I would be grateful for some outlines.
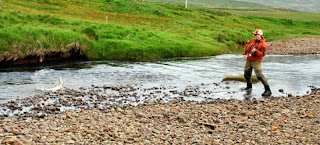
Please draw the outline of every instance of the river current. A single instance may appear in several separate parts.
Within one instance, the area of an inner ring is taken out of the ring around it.
[[[220,98],[223,99],[244,99],[245,93],[239,89],[247,85],[241,82],[220,82],[227,75],[242,75],[245,63],[242,59],[242,55],[234,54],[226,54],[217,56],[197,58],[181,58],[158,60],[141,62],[97,61],[91,61],[62,64],[51,66],[28,68],[12,68],[0,70],[0,104],[16,98],[23,98],[44,93],[45,88],[51,88],[58,85],[58,78],[60,77],[64,80],[63,88],[79,90],[81,88],[89,88],[93,86],[135,86],[141,89],[145,89],[157,87],[168,88],[173,88],[179,91],[183,91],[187,88],[196,88],[204,92],[211,92],[205,95],[198,94],[197,97],[190,97],[186,99],[202,101],[201,96],[214,99]],[[268,55],[264,57],[262,65],[263,73],[267,78],[274,97],[285,96],[289,93],[296,95],[304,95],[310,93],[311,86],[320,87],[320,55]],[[251,97],[262,99],[261,94],[264,90],[263,86],[260,82],[253,85],[253,89]],[[278,91],[283,88],[283,92]]]

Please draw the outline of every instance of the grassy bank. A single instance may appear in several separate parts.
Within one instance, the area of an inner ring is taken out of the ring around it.
[[[76,0],[27,0],[11,0],[9,1],[3,1],[0,11],[0,60],[6,57],[21,58],[33,54],[41,54],[53,51],[67,51],[71,48],[67,45],[77,42],[89,59],[135,60],[145,60],[161,58],[180,57],[191,57],[217,55],[221,54],[228,53],[235,49],[242,49],[243,45],[252,37],[249,33],[253,31],[253,26],[265,30],[265,37],[269,40],[275,40],[288,38],[307,37],[315,37],[320,36],[320,22],[307,19],[272,18],[263,16],[243,15],[234,14],[227,12],[228,10],[202,8],[198,7],[190,7],[187,11],[183,5],[123,0],[94,0],[90,1]],[[108,16],[108,23],[106,23],[106,16]],[[304,16],[309,14],[302,13]],[[311,14],[318,16],[320,14]]]

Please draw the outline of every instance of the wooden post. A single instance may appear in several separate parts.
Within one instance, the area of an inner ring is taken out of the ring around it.
[[[108,23],[108,16],[106,16],[106,23]]]
[[[185,3],[185,9],[189,8],[188,7],[187,4],[188,0],[186,0]]]

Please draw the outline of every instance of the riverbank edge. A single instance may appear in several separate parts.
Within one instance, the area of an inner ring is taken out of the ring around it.
[[[226,144],[235,143],[266,144],[273,142],[279,144],[318,144],[320,137],[319,131],[320,127],[320,89],[315,89],[310,95],[295,97],[274,97],[261,100],[254,99],[250,100],[238,100],[232,99],[228,100],[220,99],[205,103],[189,102],[182,102],[178,100],[173,100],[168,103],[158,102],[146,102],[140,105],[114,106],[108,109],[100,109],[84,110],[61,112],[61,114],[50,115],[42,118],[34,117],[25,117],[17,116],[0,118],[0,143],[36,144],[40,143],[93,144],[114,144],[118,143],[145,144],[162,144],[183,143],[190,144],[194,143],[207,144]]]
[[[74,43],[69,51],[65,52],[60,51],[58,52],[53,51],[51,52],[47,52],[44,54],[34,54],[21,58],[18,56],[7,56],[2,60],[0,62],[1,66],[0,68],[16,67],[23,66],[28,66],[47,65],[52,64],[57,62],[76,61],[83,61],[90,60],[85,53],[80,47],[78,43]],[[285,55],[295,55],[316,54],[320,54],[320,38],[300,38],[296,39],[287,39],[268,42],[267,43],[269,47],[268,50],[268,54]]]

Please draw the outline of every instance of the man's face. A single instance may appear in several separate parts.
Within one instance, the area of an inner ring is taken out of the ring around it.
[[[262,39],[261,35],[257,34],[254,35],[256,40],[261,40]]]

